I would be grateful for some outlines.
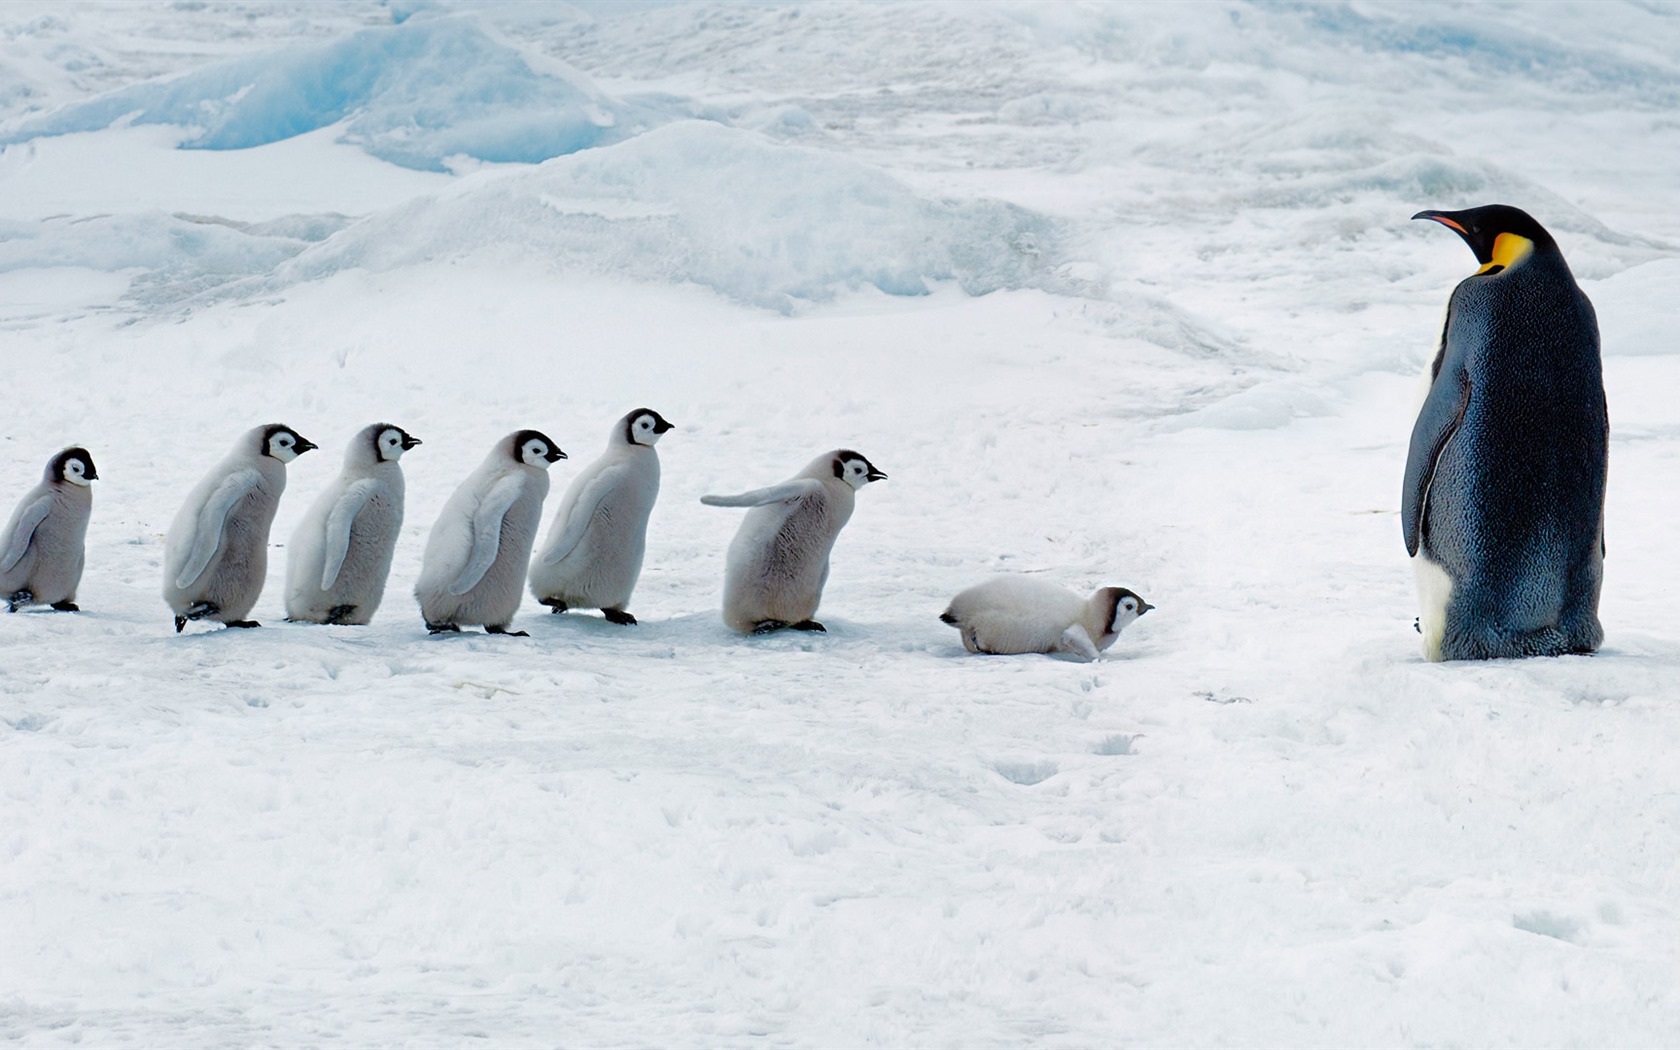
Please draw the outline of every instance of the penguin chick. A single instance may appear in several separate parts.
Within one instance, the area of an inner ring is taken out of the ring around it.
[[[567,458],[551,439],[534,430],[520,430],[497,442],[481,466],[460,485],[442,510],[430,533],[415,591],[428,630],[434,634],[459,631],[461,624],[485,626],[487,633],[523,636],[527,633],[506,630],[517,610],[542,506],[550,485],[548,471],[554,462]]]
[[[90,454],[82,447],[69,447],[55,455],[46,465],[41,482],[23,498],[0,535],[0,597],[10,613],[29,605],[45,604],[58,611],[80,611],[74,601],[84,567],[86,532],[91,512],[91,483],[99,477]]]
[[[1046,580],[1006,575],[969,588],[956,595],[939,619],[958,629],[968,652],[988,654],[1066,653],[1093,661],[1113,644],[1125,627],[1154,608],[1130,589],[1104,586],[1087,599]]]
[[[349,444],[340,475],[313,503],[293,533],[288,549],[287,620],[303,622],[366,625],[381,603],[404,511],[405,482],[399,461],[403,454],[422,443],[397,426],[378,422],[362,429]]]
[[[647,523],[660,485],[660,462],[653,445],[674,426],[652,409],[638,408],[620,419],[612,428],[605,453],[576,476],[565,493],[544,546],[531,565],[530,589],[539,602],[559,614],[573,608],[597,608],[614,624],[633,625],[638,621],[625,610],[639,577],[645,551]]]
[[[742,633],[764,634],[783,628],[806,631],[826,631],[814,618],[829,574],[830,553],[840,531],[854,511],[856,489],[887,477],[858,452],[840,448],[820,455],[794,477],[778,485],[733,496],[703,496],[702,504],[725,507],[751,507],[728,550],[723,615],[727,625]]]
[[[286,483],[286,464],[317,446],[283,424],[270,424],[254,428],[239,439],[230,455],[209,472],[192,491],[171,525],[165,544],[163,597],[172,610],[177,634],[189,620],[212,619],[231,627],[257,627],[261,624],[244,618],[254,607],[266,580],[268,534]]]
[[[1402,533],[1419,582],[1424,656],[1430,660],[1478,659],[1592,652],[1604,636],[1597,614],[1603,568],[1608,419],[1595,314],[1550,234],[1528,214],[1510,206],[1494,205],[1453,212],[1425,211],[1413,216],[1447,225],[1467,243],[1482,266],[1453,289],[1437,352],[1428,370],[1429,389],[1412,431],[1402,492]]]

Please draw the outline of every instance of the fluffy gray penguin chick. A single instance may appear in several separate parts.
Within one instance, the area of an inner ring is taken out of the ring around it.
[[[633,625],[638,621],[626,610],[644,561],[647,523],[660,486],[660,462],[654,446],[674,426],[652,409],[638,408],[614,423],[604,454],[578,474],[568,486],[546,541],[531,563],[530,589],[540,603],[559,613],[576,608],[597,608],[614,624]]]
[[[283,424],[270,424],[254,428],[239,439],[230,455],[209,472],[191,492],[169,529],[165,545],[163,598],[172,610],[177,634],[191,620],[212,619],[231,627],[256,627],[261,625],[245,618],[255,604],[266,580],[268,535],[286,482],[286,464],[317,446]]]
[[[534,430],[519,430],[497,442],[479,468],[462,483],[443,508],[430,533],[415,594],[428,630],[434,634],[459,631],[461,625],[483,625],[489,634],[527,635],[506,630],[518,608],[543,502],[550,488],[549,467],[567,456],[546,435]]]
[[[348,445],[341,474],[315,500],[293,533],[288,547],[287,620],[298,622],[366,625],[381,603],[404,513],[405,479],[399,462],[403,454],[422,443],[401,428],[387,423],[376,423],[361,429]]]
[[[42,481],[23,497],[0,536],[0,600],[6,601],[8,613],[30,605],[44,604],[57,611],[79,612],[75,599],[85,562],[85,536],[91,512],[91,483],[99,477],[90,454],[84,448],[73,446],[55,454],[44,469]]]
[[[1124,628],[1155,607],[1130,590],[1122,587],[1103,587],[1087,598],[1046,580],[1006,575],[969,588],[956,595],[939,619],[959,630],[964,646],[969,652],[988,654],[1063,653],[1094,661],[1115,642]]]
[[[1455,231],[1473,251],[1481,267],[1454,287],[1438,348],[1427,374],[1428,390],[1411,435],[1402,493],[1402,527],[1419,585],[1424,655],[1429,661],[1592,653],[1604,637],[1597,613],[1603,571],[1608,419],[1595,314],[1550,234],[1529,215],[1511,206],[1493,205],[1461,211],[1417,213]]]
[[[716,507],[751,507],[728,550],[723,615],[727,625],[742,633],[762,634],[784,628],[806,631],[826,631],[814,618],[829,574],[830,553],[839,533],[854,511],[856,489],[887,477],[859,453],[845,448],[823,453],[791,479],[777,485],[732,496],[703,496],[702,503]]]

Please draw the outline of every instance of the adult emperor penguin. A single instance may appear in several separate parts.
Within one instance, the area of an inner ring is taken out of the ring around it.
[[[520,430],[497,442],[479,468],[462,483],[444,507],[429,536],[416,593],[427,628],[433,634],[459,631],[461,625],[483,625],[489,634],[527,635],[506,630],[517,610],[543,502],[551,485],[547,472],[554,462],[568,457],[549,438],[536,430]]]
[[[292,535],[288,551],[287,620],[331,624],[367,624],[381,603],[404,511],[405,483],[398,460],[421,441],[393,424],[376,423],[362,429],[349,444],[340,476],[316,499]]]
[[[732,629],[744,633],[762,634],[784,628],[821,632],[827,629],[814,619],[829,572],[830,552],[838,535],[853,513],[856,489],[887,477],[861,454],[844,448],[820,455],[794,477],[778,485],[733,496],[703,496],[702,502],[711,506],[752,508],[737,532],[727,555],[723,618]]]
[[[1414,216],[1446,225],[1466,241],[1481,267],[1453,289],[1439,346],[1427,374],[1429,389],[1411,435],[1402,496],[1403,538],[1419,579],[1424,657],[1430,660],[1480,659],[1592,652],[1603,639],[1597,611],[1602,575],[1608,423],[1595,314],[1548,231],[1514,206],[1493,205],[1461,211],[1423,211]]]
[[[1048,581],[1022,576],[1003,576],[972,587],[955,595],[940,620],[958,629],[968,652],[987,654],[1066,653],[1092,661],[1112,645],[1126,626],[1154,608],[1131,590],[1120,587],[1102,587],[1088,599]]]
[[[44,604],[57,611],[80,611],[74,600],[84,568],[85,536],[91,512],[91,483],[99,477],[90,454],[82,447],[69,447],[52,457],[45,468],[42,481],[23,497],[0,536],[0,596],[10,613],[29,605]]]
[[[558,614],[572,608],[597,608],[613,624],[634,625],[637,619],[625,610],[640,574],[645,548],[647,522],[660,487],[660,464],[654,445],[674,426],[652,409],[638,408],[614,423],[605,453],[576,476],[565,493],[548,538],[530,568],[530,587],[538,601]]]
[[[281,423],[253,428],[238,440],[231,454],[208,473],[189,495],[170,527],[165,544],[163,597],[174,613],[175,632],[180,633],[189,620],[209,619],[242,629],[261,625],[245,618],[255,604],[266,580],[268,535],[286,480],[286,464],[317,446]]]

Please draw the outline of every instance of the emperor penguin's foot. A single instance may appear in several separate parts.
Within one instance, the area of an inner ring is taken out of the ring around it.
[[[27,589],[20,589],[7,597],[8,613],[14,613],[24,606],[31,604],[34,600],[34,594]]]
[[[510,637],[529,637],[528,632],[522,631],[509,631],[505,625],[485,625],[485,631],[487,634],[498,635],[504,635]]]
[[[434,622],[427,620],[425,624],[429,634],[434,635],[449,633],[460,633],[460,627],[456,624],[448,622]]]
[[[65,612],[79,612],[80,608],[76,603],[69,601],[54,602],[48,607],[54,611]]]
[[[259,622],[252,620],[229,620],[224,622],[226,627],[231,628],[249,629],[262,627]]]
[[[552,613],[559,614],[568,611],[569,605],[563,600],[556,597],[547,597],[539,600],[539,603],[550,608]]]
[[[176,634],[181,634],[188,620],[186,616],[180,615],[176,615],[173,619]]]
[[[788,625],[793,630],[807,632],[826,633],[826,629],[823,624],[813,619],[809,619]]]
[[[616,625],[636,625],[638,621],[633,615],[625,611],[616,609],[601,609],[602,613],[606,620]]]
[[[776,620],[765,620],[755,624],[751,633],[754,635],[765,635],[785,628],[789,626],[786,621]]]
[[[341,625],[346,623],[348,617],[353,613],[357,606],[353,605],[339,605],[331,608],[328,612],[324,623],[331,625]]]

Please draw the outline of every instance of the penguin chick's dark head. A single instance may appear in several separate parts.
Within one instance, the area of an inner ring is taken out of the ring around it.
[[[45,474],[47,481],[60,483],[67,482],[83,485],[99,478],[90,453],[80,446],[72,446],[61,451],[49,461]]]
[[[1521,209],[1506,205],[1490,205],[1459,211],[1421,211],[1411,218],[1435,221],[1457,232],[1470,248],[1481,265],[1480,273],[1497,273],[1514,265],[1536,250],[1558,251],[1556,242],[1543,226]]]
[[[284,463],[288,463],[307,451],[317,449],[317,445],[298,434],[288,426],[281,424],[269,424],[261,429],[260,453],[276,459]]]
[[[654,445],[661,436],[676,427],[656,411],[645,407],[634,410],[621,419],[624,439],[631,445]]]
[[[512,459],[525,465],[538,467],[545,470],[559,460],[569,458],[550,438],[541,432],[527,429],[519,431],[511,436],[508,451]]]

